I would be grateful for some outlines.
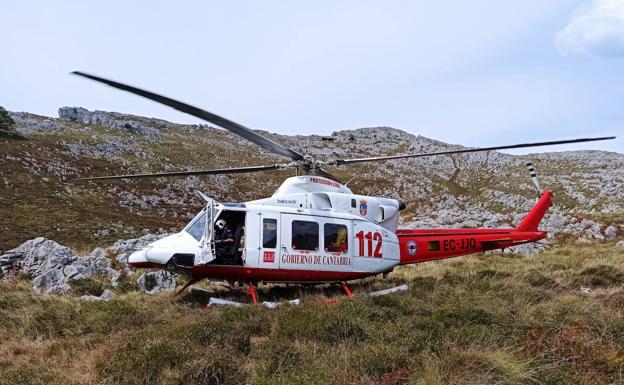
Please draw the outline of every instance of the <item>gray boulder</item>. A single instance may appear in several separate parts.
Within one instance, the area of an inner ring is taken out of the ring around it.
[[[39,275],[53,268],[59,268],[69,263],[72,256],[70,249],[55,242],[42,237],[39,237],[25,242],[16,248],[8,251],[4,255],[0,256],[0,266],[2,266],[2,274],[6,274],[11,270],[21,270],[23,273],[35,276]]]
[[[528,243],[515,246],[505,249],[504,253],[517,253],[526,256],[534,255],[538,254],[548,248],[548,243],[546,240],[542,240],[542,241],[534,243]]]
[[[114,298],[114,293],[107,289],[99,296],[91,295],[85,295],[78,298],[78,300],[91,302],[98,301],[108,301]]]
[[[616,245],[617,248],[624,249],[624,240],[617,242]]]
[[[66,278],[61,270],[56,268],[53,268],[37,276],[33,280],[33,289],[38,292],[42,293],[57,294],[63,293],[69,290],[70,287]]]
[[[616,238],[617,234],[617,228],[614,226],[609,226],[605,229],[604,234],[605,238],[608,240],[612,240]]]
[[[118,278],[120,273],[112,268],[110,260],[104,256],[73,256],[70,249],[46,238],[40,237],[25,242],[16,248],[9,251],[0,257],[0,264],[2,276],[8,275],[12,273],[21,273],[33,277],[33,289],[38,292],[59,294],[70,290],[69,281],[90,278],[96,276],[106,276],[114,280]]]
[[[154,294],[159,293],[165,291],[170,291],[175,290],[176,284],[176,275],[172,273],[167,271],[161,270],[162,271],[151,272],[147,272],[142,274],[137,281],[138,286],[141,291],[149,294]]]

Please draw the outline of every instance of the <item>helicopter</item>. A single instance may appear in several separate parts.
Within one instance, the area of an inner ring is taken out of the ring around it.
[[[540,187],[534,167],[528,164],[531,179],[539,196],[536,204],[515,228],[399,229],[400,213],[407,207],[403,200],[356,194],[328,171],[328,167],[359,163],[564,144],[615,139],[615,137],[598,137],[419,153],[361,158],[320,160],[291,149],[231,120],[179,101],[135,87],[79,71],[72,73],[152,100],[216,125],[256,144],[268,151],[291,159],[286,163],[205,170],[178,171],[87,177],[80,180],[101,180],[248,173],[294,169],[297,175],[287,178],[271,197],[241,203],[222,203],[198,191],[206,205],[181,231],[156,241],[130,255],[127,263],[134,268],[163,269],[188,275],[190,280],[177,294],[203,279],[227,281],[231,285],[246,285],[254,303],[259,302],[255,286],[260,283],[339,284],[348,296],[352,294],[346,282],[378,275],[386,275],[398,266],[454,257],[540,241],[548,236],[537,228],[552,203],[553,192]]]

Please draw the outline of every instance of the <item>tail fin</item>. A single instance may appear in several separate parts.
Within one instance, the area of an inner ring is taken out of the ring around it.
[[[546,213],[548,209],[552,204],[552,192],[549,190],[544,190],[542,193],[540,198],[535,205],[522,221],[518,225],[515,229],[516,231],[527,232],[537,231],[539,224],[543,218]]]

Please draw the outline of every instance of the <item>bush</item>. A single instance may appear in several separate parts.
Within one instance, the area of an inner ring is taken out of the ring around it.
[[[1,106],[0,107],[0,130],[9,131],[13,131],[14,129],[15,122],[11,117],[7,111]]]

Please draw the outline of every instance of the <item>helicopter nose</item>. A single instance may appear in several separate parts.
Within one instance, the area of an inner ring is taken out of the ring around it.
[[[131,254],[128,258],[128,265],[133,266],[131,267],[139,268],[152,267],[153,264],[147,259],[147,249],[141,249]]]

